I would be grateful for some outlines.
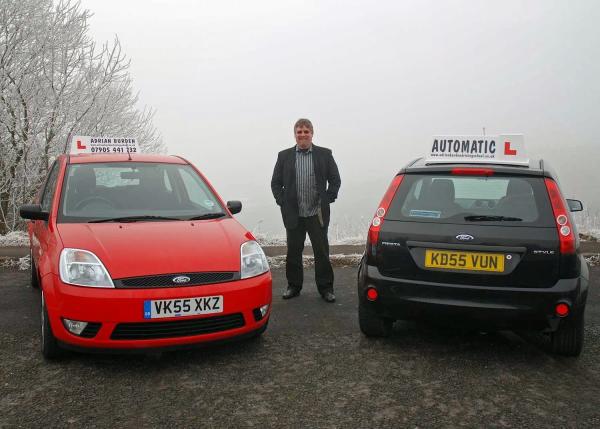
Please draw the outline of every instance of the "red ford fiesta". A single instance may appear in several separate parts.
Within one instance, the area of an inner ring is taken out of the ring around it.
[[[242,209],[239,201],[224,203],[201,173],[186,160],[173,156],[110,153],[62,155],[55,161],[39,194],[38,203],[21,207],[21,216],[29,220],[32,285],[41,289],[41,314],[42,352],[45,358],[54,358],[64,349],[136,349],[165,348],[260,335],[267,328],[270,312],[272,279],[265,254],[249,232],[231,216]]]

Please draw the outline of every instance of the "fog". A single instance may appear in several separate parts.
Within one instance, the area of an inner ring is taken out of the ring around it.
[[[285,231],[270,191],[270,178],[278,151],[294,145],[292,125],[300,117],[309,117],[315,125],[314,144],[331,148],[340,170],[342,185],[338,201],[332,207],[332,233],[341,236],[366,234],[366,225],[393,175],[407,162],[425,153],[433,134],[482,134],[522,133],[530,156],[546,158],[558,172],[566,197],[581,199],[592,214],[600,212],[600,196],[595,175],[600,159],[597,140],[600,133],[600,4],[596,1],[379,1],[137,1],[83,0],[82,5],[95,13],[90,23],[92,36],[99,42],[118,36],[132,64],[131,72],[142,103],[156,109],[155,121],[171,154],[182,155],[203,171],[224,199],[241,199],[245,207],[237,219],[253,230],[281,236]]]

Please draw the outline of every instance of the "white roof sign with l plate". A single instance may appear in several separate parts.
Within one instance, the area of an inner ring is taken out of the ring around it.
[[[427,163],[485,163],[502,164],[525,165],[529,165],[529,159],[526,154],[523,135],[519,134],[505,135],[443,136],[434,136],[431,144],[429,153],[425,161]]]
[[[139,144],[136,138],[110,137],[76,136],[72,136],[71,143],[70,154],[77,154],[88,153],[95,154],[116,154],[141,153]]]

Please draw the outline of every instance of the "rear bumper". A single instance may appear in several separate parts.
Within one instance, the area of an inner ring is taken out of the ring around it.
[[[561,279],[552,288],[523,288],[470,286],[397,279],[383,276],[376,267],[363,264],[358,282],[358,292],[360,303],[373,313],[383,317],[408,320],[438,320],[468,323],[476,326],[510,329],[544,329],[550,331],[556,330],[561,319],[554,314],[556,303],[563,302],[569,303],[572,312],[585,303],[586,296],[582,291],[588,289],[581,284],[586,280],[581,278]],[[378,298],[374,303],[366,299],[366,290],[370,285],[378,290]]]
[[[217,284],[176,288],[141,289],[100,289],[74,286],[62,283],[56,275],[47,276],[44,280],[43,285],[49,319],[54,336],[64,347],[81,350],[87,349],[100,351],[104,349],[119,350],[139,350],[158,349],[164,350],[183,347],[201,343],[210,343],[255,335],[265,328],[270,315],[272,295],[272,279],[270,272],[253,278]],[[209,329],[202,333],[190,335],[173,334],[173,330],[167,335],[150,339],[116,339],[113,334],[118,326],[125,324],[142,324],[146,326],[153,323],[176,322],[187,320],[208,319],[218,316],[237,316],[244,321],[230,328]],[[223,313],[176,318],[144,319],[144,301],[149,300],[172,299],[223,295]],[[64,318],[101,324],[100,328],[92,338],[86,338],[72,334],[63,325]],[[258,320],[254,311],[265,304],[270,304],[267,314]]]

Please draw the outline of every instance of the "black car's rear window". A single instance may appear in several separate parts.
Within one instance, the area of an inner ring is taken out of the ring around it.
[[[533,224],[541,226],[554,226],[553,217],[544,182],[541,177],[505,176],[481,177],[432,174],[406,174],[392,202],[385,218],[391,220],[431,222],[503,224]]]

